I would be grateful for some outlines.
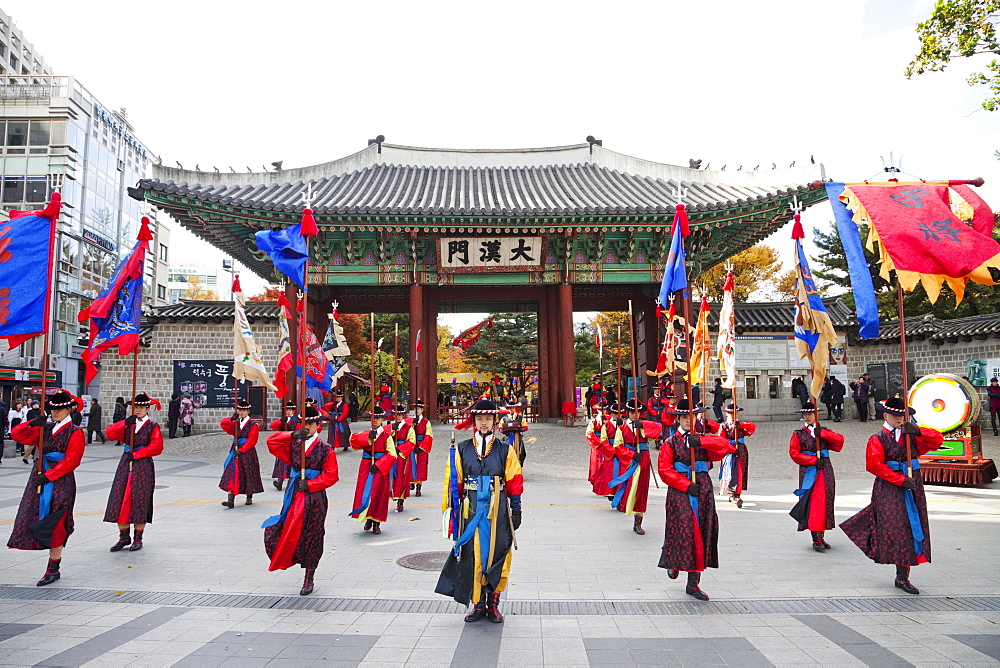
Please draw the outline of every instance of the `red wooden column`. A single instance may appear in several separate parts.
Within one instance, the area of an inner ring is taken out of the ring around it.
[[[423,345],[424,350],[418,353],[417,348],[418,332],[421,332],[421,344],[424,342],[425,327],[424,323],[423,286],[418,284],[409,285],[409,349],[410,353],[409,362],[409,399],[410,403],[422,398],[425,402],[431,401],[421,389],[421,385],[424,381],[424,374],[430,370],[429,358],[434,358],[433,349],[428,350],[427,346]]]
[[[549,318],[548,289],[544,285],[540,291],[537,321],[538,368],[539,384],[537,390],[539,397],[538,407],[539,411],[539,417],[549,417],[551,413],[551,388],[552,384],[551,359],[551,350],[549,346],[549,334],[548,330],[551,325]]]
[[[559,285],[557,289],[558,299],[559,335],[558,357],[560,369],[561,387],[557,409],[561,410],[562,402],[575,400],[575,358],[572,315],[573,309],[572,284],[564,283]]]
[[[422,367],[420,384],[422,397],[428,406],[425,413],[430,419],[438,418],[438,413],[436,400],[438,391],[436,379],[437,375],[437,350],[438,346],[437,329],[437,302],[434,289],[429,287],[423,287],[423,312],[424,332],[423,336],[424,356],[426,371]]]
[[[547,417],[558,418],[560,397],[562,393],[562,381],[559,360],[559,333],[560,323],[558,315],[558,293],[557,286],[546,286],[547,299],[546,330],[548,349],[548,369],[549,375],[546,381],[548,385],[548,402]]]

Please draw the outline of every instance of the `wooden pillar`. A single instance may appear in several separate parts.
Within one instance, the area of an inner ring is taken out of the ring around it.
[[[567,283],[558,285],[559,348],[558,353],[561,381],[561,391],[559,399],[560,410],[562,402],[575,400],[575,353],[572,316],[573,308],[572,285]]]
[[[433,349],[429,349],[424,343],[425,326],[424,322],[423,285],[413,284],[409,286],[409,379],[409,400],[411,404],[418,399],[422,399],[426,402],[432,401],[420,387],[424,380],[423,375],[430,369],[429,358],[433,357]],[[417,352],[418,333],[423,348],[422,352]]]
[[[438,386],[436,381],[437,373],[437,351],[438,347],[437,328],[437,304],[433,288],[424,287],[422,299],[423,305],[424,337],[423,335],[424,355],[426,370],[422,368],[420,385],[424,400],[429,404],[425,414],[431,419],[438,418],[437,401]]]
[[[551,411],[551,381],[552,377],[550,360],[552,356],[549,344],[549,334],[548,330],[551,325],[548,315],[548,288],[543,286],[540,291],[537,322],[538,369],[539,383],[537,390],[539,397],[538,409],[540,417],[550,417]]]
[[[562,383],[559,362],[559,338],[558,297],[557,286],[547,286],[546,330],[549,356],[548,363],[549,377],[545,380],[548,384],[548,396],[549,402],[546,417],[559,418],[559,406]]]

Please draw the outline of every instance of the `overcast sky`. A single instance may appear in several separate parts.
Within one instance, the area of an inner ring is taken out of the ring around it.
[[[364,149],[367,139],[383,133],[389,143],[434,147],[503,148],[575,144],[591,133],[612,150],[659,162],[686,165],[689,158],[699,158],[717,168],[786,166],[814,155],[834,180],[857,181],[877,174],[892,150],[907,171],[926,179],[987,178],[980,192],[996,209],[1000,198],[995,150],[1000,148],[1000,114],[980,110],[985,88],[968,88],[963,79],[986,60],[954,60],[947,71],[906,80],[902,72],[919,47],[913,26],[931,12],[932,0],[641,2],[377,2],[159,2],[2,0],[2,6],[58,74],[76,76],[106,107],[125,107],[139,137],[169,165],[256,169],[282,159],[286,168],[325,162]],[[825,202],[806,213],[806,225],[827,227],[832,217]],[[785,229],[768,241],[789,256],[791,242]],[[172,247],[187,236],[174,232]]]

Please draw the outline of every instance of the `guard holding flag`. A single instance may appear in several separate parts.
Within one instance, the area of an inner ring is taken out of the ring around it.
[[[656,422],[640,420],[640,415],[644,410],[643,404],[634,398],[626,402],[627,419],[617,428],[613,443],[616,457],[620,463],[622,472],[609,482],[609,488],[615,492],[611,504],[620,512],[634,516],[633,530],[636,534],[645,535],[642,522],[647,505],[651,466],[649,450],[649,441],[660,437],[660,425]]]
[[[499,611],[499,599],[507,584],[515,543],[514,533],[521,525],[521,498],[523,487],[521,467],[516,454],[505,439],[499,438],[496,429],[500,410],[492,400],[480,399],[470,410],[476,425],[472,437],[452,447],[445,475],[445,493],[443,499],[443,510],[448,521],[447,536],[456,542],[449,554],[434,592],[447,596],[464,605],[474,604],[473,610],[465,617],[465,622],[475,622],[485,618],[494,623],[503,623],[504,617]]]
[[[835,474],[829,455],[829,451],[840,452],[844,444],[844,436],[830,430],[818,426],[815,404],[809,400],[799,412],[806,425],[793,432],[789,446],[789,454],[793,461],[799,465],[799,488],[793,493],[800,498],[789,514],[798,521],[798,531],[809,530],[813,541],[813,549],[819,553],[832,548],[825,540],[824,531],[834,528]]]
[[[271,422],[269,426],[272,431],[294,431],[299,425],[298,419],[295,413],[297,407],[294,401],[287,401],[284,405],[283,413],[282,417]],[[279,491],[281,491],[285,480],[289,479],[290,475],[289,466],[280,458],[276,457],[272,473],[272,484]]]
[[[354,433],[349,437],[353,449],[362,451],[362,458],[360,462],[353,508],[349,515],[359,522],[365,522],[364,531],[371,530],[374,535],[381,534],[380,523],[387,521],[390,492],[389,474],[396,461],[397,453],[392,437],[391,425],[383,424],[385,414],[377,403],[372,409],[372,429]]]
[[[707,568],[718,568],[718,518],[715,507],[714,488],[708,472],[712,461],[719,461],[728,453],[735,452],[735,446],[723,437],[691,433],[693,415],[707,410],[700,406],[690,412],[688,399],[681,399],[675,407],[665,409],[677,417],[677,430],[664,444],[658,456],[658,470],[661,480],[669,486],[666,497],[665,538],[658,566],[667,569],[668,578],[676,579],[681,571],[688,571],[686,593],[699,600],[710,600],[699,586],[701,572]],[[691,470],[692,459],[695,467],[694,481]]]
[[[411,486],[415,496],[420,497],[422,493],[422,484],[428,479],[428,462],[433,443],[433,431],[431,423],[423,414],[426,405],[420,398],[413,404],[415,416],[412,421],[412,425],[416,441],[416,447],[411,455],[411,475],[412,479]]]
[[[238,398],[235,406],[236,414],[220,421],[220,425],[225,432],[233,437],[229,455],[225,461],[223,473],[219,485],[221,489],[228,492],[228,499],[220,504],[230,509],[234,508],[235,495],[246,495],[245,505],[252,505],[252,494],[264,492],[263,484],[260,473],[259,460],[255,448],[259,435],[259,427],[248,417],[252,405],[246,398]]]
[[[26,550],[49,550],[48,568],[36,585],[43,586],[60,579],[60,565],[63,548],[74,529],[73,511],[76,495],[76,483],[73,471],[79,466],[85,447],[85,432],[73,424],[71,417],[72,410],[82,410],[83,401],[64,390],[59,390],[45,402],[45,408],[49,413],[52,421],[43,413],[29,422],[23,422],[12,429],[12,440],[27,446],[37,446],[42,436],[41,468],[32,465],[27,485],[21,500],[7,548]]]
[[[396,512],[402,512],[404,508],[404,501],[409,495],[412,476],[410,459],[416,447],[416,440],[411,421],[407,417],[407,407],[401,404],[395,407],[394,415],[395,419],[391,426],[391,432],[396,451],[396,458],[395,465],[391,468],[389,478],[391,498],[397,502]]]
[[[886,418],[882,430],[868,440],[866,451],[866,469],[876,477],[870,504],[840,525],[849,538],[874,562],[896,565],[895,586],[910,594],[919,594],[919,590],[909,582],[910,567],[931,561],[931,550],[925,493],[918,457],[939,448],[943,442],[943,435],[936,430],[918,427],[907,419],[915,413],[911,407],[907,410],[902,398],[894,397],[878,403]],[[906,438],[912,439],[911,461],[907,461]]]
[[[306,406],[304,426],[293,431],[278,431],[267,437],[267,447],[272,454],[289,468],[291,480],[284,496],[281,512],[263,522],[265,551],[270,559],[269,571],[286,569],[297,563],[306,571],[300,595],[305,596],[313,593],[315,571],[324,551],[325,523],[328,510],[327,489],[339,481],[338,465],[334,447],[321,439],[318,433],[325,418],[315,406]]]
[[[726,420],[719,426],[718,435],[725,437],[735,448],[735,453],[725,459],[720,472],[721,485],[723,494],[727,494],[730,502],[735,502],[738,508],[742,508],[743,504],[741,494],[748,486],[749,454],[745,441],[746,437],[754,434],[756,430],[756,423],[738,420],[738,413],[745,410],[731,403],[725,408]]]
[[[150,407],[161,408],[160,401],[151,398],[144,392],[137,393],[132,402],[133,414],[107,428],[108,439],[124,443],[124,451],[119,462],[112,485],[104,518],[104,522],[117,523],[119,531],[119,539],[109,550],[116,553],[131,544],[130,551],[142,550],[143,544],[143,533],[147,523],[152,522],[153,514],[153,498],[155,486],[155,470],[152,458],[163,452],[163,441],[160,426],[149,418]],[[134,540],[130,533],[130,525],[134,525]]]

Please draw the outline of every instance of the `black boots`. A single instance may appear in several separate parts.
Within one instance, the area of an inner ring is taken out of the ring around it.
[[[812,531],[810,532],[813,542],[812,548],[818,552],[823,552],[831,548],[824,540],[824,532],[820,531]]]
[[[642,527],[642,515],[635,515],[633,530],[636,534],[641,535],[645,535],[645,531]]]
[[[379,535],[381,534],[380,523],[376,521],[373,521],[372,531],[373,535]]]
[[[920,593],[918,589],[909,582],[909,578],[910,566],[898,566],[897,564],[896,569],[895,587],[902,589],[905,593],[917,595]]]
[[[685,593],[701,601],[709,601],[709,596],[699,588],[700,576],[700,572],[689,572]]]
[[[372,529],[374,523],[372,519],[368,518],[370,519],[367,519],[364,525],[364,531],[368,531]]]
[[[227,500],[221,503],[221,505],[230,509],[234,508],[235,494],[229,494]]]
[[[417,497],[421,497],[422,495],[421,489],[422,487],[422,483],[416,483],[415,488],[415,496]]]
[[[405,499],[397,499],[397,503],[396,512],[403,512],[404,500]]]
[[[110,552],[116,552],[120,551],[132,543],[130,532],[130,528],[120,529],[118,542],[110,548]]]
[[[142,542],[143,530],[135,529],[135,537],[133,542],[129,550],[134,552],[141,550],[143,545]]]
[[[500,593],[496,592],[487,593],[486,616],[489,621],[493,623],[503,623],[504,619],[503,615],[499,611],[498,607],[500,598]]]
[[[311,594],[314,589],[314,579],[315,569],[309,569],[305,569],[305,573],[303,585],[300,591],[300,596],[306,596]]]
[[[281,491],[283,487],[283,481],[278,479],[273,479],[272,482],[273,486],[279,491]]]
[[[478,621],[482,619],[486,616],[486,602],[480,601],[475,604],[471,612],[465,616],[464,621],[468,623]]]
[[[252,505],[252,494],[248,494],[246,498],[245,505]]]
[[[49,559],[46,571],[42,578],[36,584],[36,586],[44,586],[52,583],[60,579],[60,571],[59,571],[61,559]]]

